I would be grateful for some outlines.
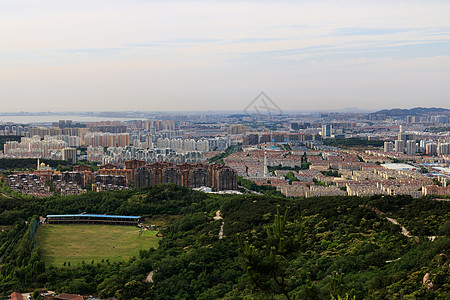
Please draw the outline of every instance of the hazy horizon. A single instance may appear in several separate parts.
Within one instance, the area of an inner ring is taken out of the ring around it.
[[[73,115],[99,115],[111,113],[131,113],[135,114],[140,113],[162,114],[166,113],[170,114],[179,113],[197,114],[195,113],[230,114],[253,114],[257,112],[253,111],[247,112],[243,110],[156,110],[152,111],[142,110],[81,110],[77,111],[6,111],[0,112],[0,116],[33,116],[40,115],[44,116],[47,114],[55,116],[59,114],[68,116]],[[424,108],[429,109],[435,108],[442,109],[449,109],[445,107],[425,106],[418,106],[414,107],[387,107],[379,109],[363,109],[356,107],[348,107],[332,109],[302,110],[283,110],[275,114],[279,115],[300,113],[324,113],[328,112],[333,113],[333,112],[352,113],[372,113],[383,110]],[[122,116],[118,116],[119,119]]]
[[[2,114],[10,115],[31,114],[61,114],[65,115],[80,114],[85,114],[90,113],[94,114],[123,112],[126,113],[194,113],[202,113],[206,112],[217,113],[226,113],[247,114],[243,109],[239,110],[229,110],[225,109],[221,110],[212,110],[214,109],[206,110],[155,110],[128,110],[125,109],[121,110],[65,110],[67,111],[61,110],[60,111],[54,110],[41,110],[29,111],[21,110],[23,111],[13,110],[9,111],[3,110],[0,113],[0,117]],[[309,113],[332,112],[355,113],[370,113],[385,110],[402,109],[427,108],[450,109],[450,106],[432,106],[420,105],[422,106],[401,107],[397,106],[385,107],[381,107],[378,109],[365,109],[357,107],[344,107],[316,109],[306,109],[302,110],[296,109],[286,110],[282,110],[281,114],[286,113]],[[251,114],[255,112],[250,112]]]
[[[450,1],[329,1],[158,1],[82,0],[70,3],[53,0],[33,1],[0,1],[0,27],[7,30],[0,31],[0,99],[3,112],[20,112],[147,111],[160,112],[183,111],[243,111],[261,91],[265,92],[282,111],[314,112],[339,110],[354,107],[366,111],[396,108],[431,107],[449,108],[450,84]]]

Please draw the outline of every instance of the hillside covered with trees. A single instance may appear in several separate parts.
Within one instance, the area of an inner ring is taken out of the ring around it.
[[[377,196],[364,198],[352,197],[328,197],[288,199],[276,196],[260,195],[227,195],[207,194],[169,184],[141,190],[90,193],[74,196],[56,196],[40,199],[0,194],[0,292],[4,296],[14,290],[29,291],[44,289],[70,293],[88,294],[103,298],[114,297],[121,299],[268,299],[346,299],[418,299],[450,299],[450,202],[421,198]],[[39,255],[45,245],[35,244],[35,218],[49,214],[82,213],[141,215],[149,217],[157,215],[180,215],[159,231],[163,236],[158,249],[142,250],[137,258],[116,263],[94,261],[58,268],[46,265]],[[394,219],[409,230],[409,237],[401,234],[401,227],[390,222],[386,217]],[[218,209],[222,218],[214,218]],[[223,237],[218,236],[223,224]],[[152,280],[145,280],[152,271]],[[432,242],[428,236],[438,236]]]

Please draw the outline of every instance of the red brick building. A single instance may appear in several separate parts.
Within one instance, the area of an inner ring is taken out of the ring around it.
[[[196,188],[204,186],[211,187],[216,191],[231,190],[237,190],[237,174],[235,170],[225,166],[217,164],[210,165],[202,164],[182,164],[174,165],[169,162],[158,162],[156,163],[151,163],[137,169],[135,173],[135,187],[141,187],[152,186],[157,184],[166,183],[173,183],[187,187]]]

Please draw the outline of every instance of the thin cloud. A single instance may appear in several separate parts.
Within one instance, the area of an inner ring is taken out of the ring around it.
[[[126,103],[129,108],[168,110],[176,108],[201,109],[240,108],[246,99],[252,99],[261,89],[278,99],[280,105],[294,110],[299,98],[303,99],[303,106],[368,106],[372,103],[392,103],[393,94],[397,103],[420,104],[420,95],[429,94],[428,103],[438,106],[447,106],[448,84],[443,80],[450,77],[448,54],[450,50],[450,1],[371,1],[359,0],[337,1],[157,1],[83,0],[67,3],[55,0],[33,1],[0,1],[0,94],[3,110],[26,110],[45,107],[64,107],[81,110],[80,105],[88,108],[94,105],[119,110]]]

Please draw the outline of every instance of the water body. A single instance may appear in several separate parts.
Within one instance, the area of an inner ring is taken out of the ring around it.
[[[145,120],[145,118],[136,118],[108,117],[94,116],[72,115],[50,115],[46,116],[0,116],[0,124],[4,124],[7,122],[13,122],[17,124],[44,124],[56,122],[60,120],[71,120],[74,122],[78,122],[82,123],[87,122],[110,121],[122,121],[141,120]]]

